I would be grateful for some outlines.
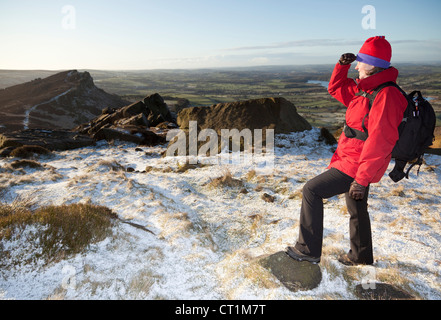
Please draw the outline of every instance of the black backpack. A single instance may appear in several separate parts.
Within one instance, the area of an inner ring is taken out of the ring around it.
[[[404,178],[409,179],[409,173],[414,166],[418,165],[418,174],[423,161],[423,157],[426,149],[432,145],[434,140],[434,133],[436,122],[436,116],[433,108],[429,102],[423,97],[420,91],[414,91],[408,95],[394,82],[387,82],[376,88],[372,94],[364,92],[358,94],[370,99],[370,110],[378,93],[383,89],[389,86],[393,86],[399,89],[402,94],[407,98],[408,105],[404,113],[403,120],[398,129],[399,133],[399,138],[392,152],[392,157],[395,161],[395,168],[389,173],[389,177],[396,183],[400,181]],[[404,171],[407,163],[411,164],[405,173]]]

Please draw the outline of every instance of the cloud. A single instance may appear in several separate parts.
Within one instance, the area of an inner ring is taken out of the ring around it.
[[[310,40],[293,41],[261,46],[252,46],[213,51],[204,56],[196,54],[193,56],[188,56],[172,55],[168,57],[157,57],[146,59],[143,57],[135,59],[125,59],[119,69],[193,69],[227,67],[243,67],[269,65],[292,65],[315,64],[332,64],[336,62],[342,53],[343,47],[359,50],[365,39],[356,40],[352,39],[347,40],[339,39],[312,39]],[[418,40],[397,40],[391,42],[393,46],[398,45],[394,52],[394,63],[398,62],[439,60],[440,41]],[[422,47],[424,47],[424,52],[420,52]],[[288,49],[278,49],[276,48],[288,48]],[[297,48],[297,50],[289,48]]]
[[[268,64],[270,61],[271,60],[267,57],[256,57],[251,59],[251,63],[256,64]]]
[[[225,49],[225,51],[235,51],[256,50],[275,49],[284,48],[307,47],[335,46],[361,45],[363,41],[357,40],[331,39],[307,39],[305,40],[300,40],[284,42],[258,46],[248,46]]]
[[[248,46],[229,48],[223,51],[236,51],[259,50],[291,48],[319,47],[326,47],[353,46],[361,46],[366,39],[355,40],[341,39],[306,39],[304,40],[299,40],[276,43],[264,45],[254,46]],[[440,40],[423,40],[406,39],[402,40],[390,40],[392,45],[401,44],[412,44],[419,45],[423,44],[427,45],[438,46],[441,44]]]

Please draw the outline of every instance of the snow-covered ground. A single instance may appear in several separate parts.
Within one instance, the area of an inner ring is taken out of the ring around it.
[[[7,299],[310,299],[356,299],[353,288],[365,280],[392,283],[423,299],[441,299],[441,232],[440,223],[441,201],[441,157],[428,155],[418,178],[413,171],[411,179],[394,184],[386,175],[381,183],[372,186],[369,200],[376,264],[372,267],[344,267],[337,262],[338,255],[349,249],[348,229],[349,219],[343,196],[331,198],[325,202],[324,254],[321,264],[323,279],[319,287],[311,291],[292,293],[255,262],[257,257],[277,252],[295,243],[297,236],[302,187],[306,181],[325,170],[332,155],[332,148],[317,140],[320,130],[314,129],[307,132],[276,136],[274,166],[267,166],[264,158],[255,158],[253,163],[207,165],[177,173],[179,157],[165,158],[159,156],[165,147],[142,147],[142,152],[133,144],[109,144],[102,142],[93,147],[57,153],[48,157],[41,156],[37,159],[46,169],[26,169],[25,174],[0,171],[0,190],[4,189],[2,202],[12,202],[16,197],[37,199],[38,206],[88,202],[109,207],[123,219],[128,219],[151,230],[153,234],[126,224],[117,224],[111,237],[91,247],[87,252],[47,265],[29,265],[0,271],[0,298]],[[227,173],[243,182],[243,187],[224,188],[210,186],[210,181]],[[19,253],[29,244],[10,241],[3,246],[14,246]],[[274,202],[265,202],[261,197],[265,193],[276,197]],[[5,167],[15,159],[1,159],[0,166]],[[135,172],[119,171],[118,166],[134,168]]]

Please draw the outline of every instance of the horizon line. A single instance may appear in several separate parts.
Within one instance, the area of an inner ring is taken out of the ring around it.
[[[265,68],[280,68],[318,66],[331,66],[336,64],[334,63],[306,63],[304,64],[284,64],[244,66],[223,66],[219,67],[213,66],[214,67],[192,68],[150,68],[128,69],[121,69],[99,68],[72,68],[50,69],[41,68],[31,69],[28,68],[24,69],[20,69],[0,68],[0,71],[31,71],[35,72],[37,71],[60,72],[75,70],[88,71],[97,71],[120,72],[129,72],[152,71],[171,71],[175,70],[186,71],[211,70],[234,69],[242,69]],[[392,63],[392,65],[403,65],[407,64],[418,65],[436,65],[441,64],[441,60],[433,60],[424,62],[414,61],[403,61],[395,63]]]

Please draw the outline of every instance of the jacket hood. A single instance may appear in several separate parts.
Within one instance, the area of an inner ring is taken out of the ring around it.
[[[382,84],[391,81],[396,82],[396,81],[398,77],[399,73],[397,69],[393,67],[391,67],[387,69],[362,80],[357,80],[357,88],[366,92],[368,91],[372,91]]]

